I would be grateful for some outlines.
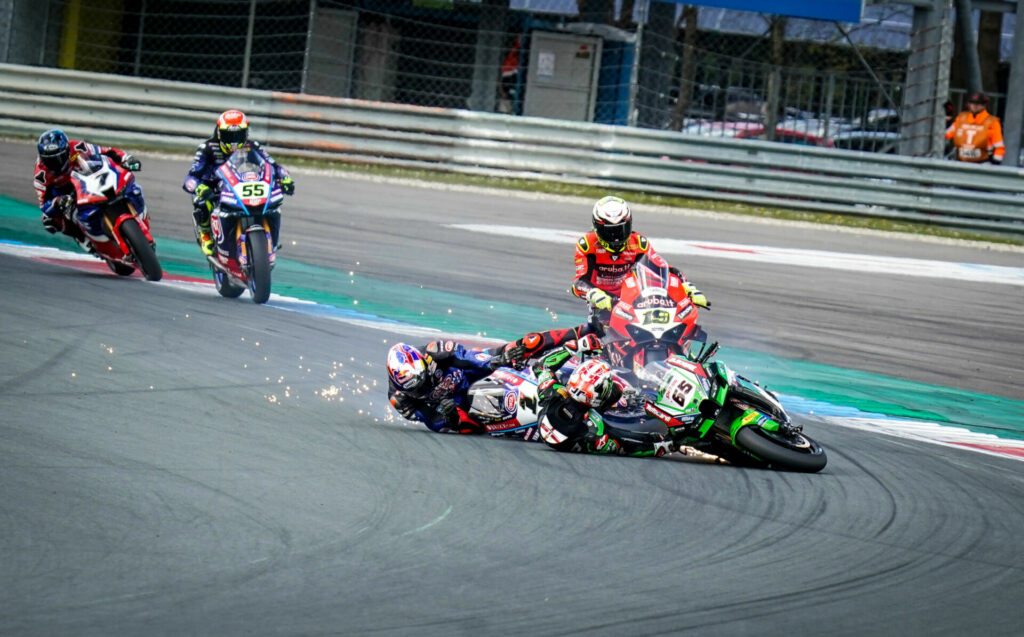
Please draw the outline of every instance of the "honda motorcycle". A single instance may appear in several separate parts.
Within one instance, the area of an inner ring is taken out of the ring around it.
[[[127,277],[139,269],[147,280],[158,281],[163,277],[163,271],[155,252],[155,243],[151,234],[141,190],[135,182],[134,174],[104,155],[90,158],[78,157],[69,175],[75,190],[76,208],[71,218],[81,229],[96,255],[101,258],[115,274]]]
[[[208,257],[217,291],[224,297],[235,298],[248,288],[255,303],[262,304],[269,300],[271,285],[271,271],[274,266],[280,226],[280,205],[284,197],[279,184],[275,182],[273,166],[254,150],[245,148],[234,151],[216,171],[220,180],[219,195],[211,215],[211,230],[215,244],[214,254]]]

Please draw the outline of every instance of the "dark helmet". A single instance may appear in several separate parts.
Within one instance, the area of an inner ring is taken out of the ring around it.
[[[37,149],[39,158],[47,169],[54,173],[63,174],[68,171],[70,160],[70,146],[68,138],[64,132],[58,129],[51,129],[41,134],[38,140]]]
[[[969,94],[966,100],[967,103],[976,103],[985,106],[989,105],[989,98],[986,94],[979,92],[976,92]]]
[[[217,120],[216,135],[222,151],[228,154],[243,147],[247,143],[248,122],[246,116],[239,110],[229,110],[222,113]]]
[[[599,242],[606,250],[615,253],[621,252],[625,248],[632,233],[631,226],[631,213],[628,205],[622,198],[611,196],[606,196],[595,203],[593,210],[593,226]]]

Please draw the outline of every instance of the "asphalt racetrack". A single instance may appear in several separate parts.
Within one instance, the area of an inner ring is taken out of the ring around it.
[[[680,457],[651,460],[559,454],[540,444],[439,434],[396,420],[385,406],[384,352],[403,335],[387,324],[359,324],[218,297],[211,286],[117,278],[106,271],[0,254],[0,287],[0,635],[1019,635],[1024,617],[1024,468],[1019,460],[839,427],[803,415],[804,430],[827,448],[830,464],[815,476],[745,469]],[[1024,354],[1021,286],[720,260],[686,263],[673,259],[713,300],[706,326],[722,341],[782,356],[1021,400]],[[563,292],[571,275],[571,243],[565,246],[478,234],[449,226],[474,223],[584,229],[590,212],[585,203],[428,188],[300,171],[285,218],[283,258],[419,290],[418,304],[434,290],[571,314],[580,306]],[[1020,267],[1021,253],[637,209],[636,226],[648,235]],[[142,156],[140,177],[158,238],[191,241],[187,199],[179,189],[188,160]],[[31,202],[31,145],[1,143],[0,195]]]

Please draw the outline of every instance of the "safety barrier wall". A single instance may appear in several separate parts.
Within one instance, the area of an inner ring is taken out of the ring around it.
[[[228,108],[241,108],[251,117],[254,136],[270,145],[276,154],[502,176],[525,177],[659,194],[723,200],[816,212],[862,215],[1024,235],[1024,169],[986,166],[758,141],[708,137],[653,130],[253,90],[238,89],[24,66],[0,64],[0,132],[31,135],[54,125],[97,142],[188,151],[212,132],[216,114]]]

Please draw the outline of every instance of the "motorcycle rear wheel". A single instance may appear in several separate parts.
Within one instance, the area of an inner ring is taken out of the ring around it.
[[[268,249],[268,242],[265,233],[261,230],[247,233],[246,238],[247,250],[249,259],[248,278],[248,283],[252,296],[253,302],[260,304],[264,303],[269,299],[271,284],[271,274]]]
[[[105,260],[108,267],[111,271],[120,276],[129,276],[135,272],[135,268],[122,264],[113,261]]]
[[[213,276],[216,289],[220,295],[226,298],[236,298],[244,292],[245,288],[233,284],[225,274],[219,270],[210,266],[213,272]]]
[[[145,278],[150,281],[159,281],[163,275],[163,271],[153,248],[135,219],[127,219],[120,225],[120,232],[139,266]]]
[[[737,446],[759,458],[773,468],[805,472],[817,472],[824,468],[827,462],[826,452],[818,443],[799,432],[789,435],[766,431],[754,426],[746,426],[736,432],[735,441]]]

